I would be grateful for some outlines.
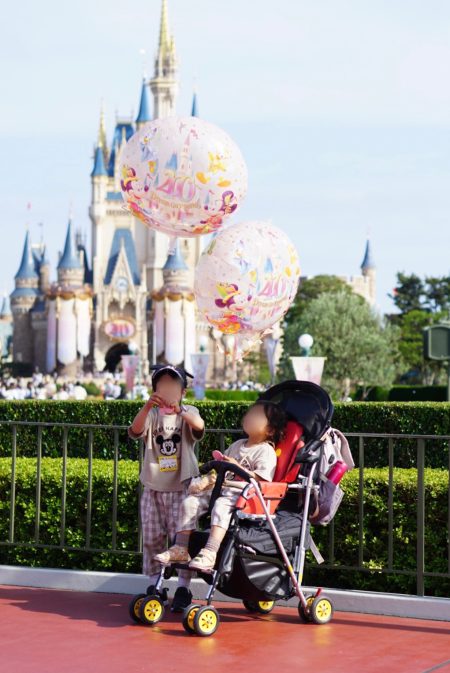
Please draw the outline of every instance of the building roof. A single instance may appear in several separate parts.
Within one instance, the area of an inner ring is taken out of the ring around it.
[[[372,269],[376,268],[373,260],[371,246],[369,238],[366,243],[366,245],[364,257],[361,267],[362,270]]]
[[[163,271],[170,271],[187,270],[188,268],[183,255],[180,248],[179,239],[177,239],[173,251],[169,252],[166,262],[163,268]]]
[[[105,166],[103,149],[99,144],[95,151],[94,160],[94,164],[93,169],[91,173],[91,177],[100,176],[106,176],[107,174],[106,168]]]
[[[36,297],[39,293],[39,291],[37,287],[19,287],[14,289],[10,296],[11,298],[15,298],[28,296],[32,296]]]
[[[38,274],[36,270],[36,264],[31,245],[29,234],[28,230],[26,234],[22,255],[22,256],[19,268],[15,276],[15,279],[27,279],[38,278]]]
[[[151,120],[150,108],[148,92],[148,85],[144,77],[142,84],[140,103],[138,114],[136,119],[136,123],[143,123],[147,122]]]
[[[134,285],[140,285],[140,276],[135,247],[130,229],[120,228],[115,230],[113,238],[105,276],[104,279],[104,283],[108,285],[111,281],[118,259],[121,247],[123,245],[132,276]]]
[[[116,123],[116,127],[115,127],[111,149],[108,166],[108,175],[113,178],[114,172],[115,161],[117,150],[121,145],[123,134],[125,138],[127,142],[134,132],[134,129],[131,121],[121,121]]]
[[[2,301],[1,306],[0,313],[0,317],[5,317],[11,315],[11,312],[9,300],[8,296],[5,294]]]
[[[74,239],[72,231],[72,222],[69,218],[64,249],[61,257],[57,266],[58,270],[63,269],[81,269],[82,267],[79,256],[78,251],[74,242]]]
[[[197,94],[195,91],[193,95],[192,105],[191,116],[194,117],[198,117],[199,115],[198,107]]]

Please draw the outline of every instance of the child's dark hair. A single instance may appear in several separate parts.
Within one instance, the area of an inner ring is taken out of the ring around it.
[[[267,417],[270,433],[269,437],[271,441],[276,447],[284,437],[287,423],[287,417],[283,409],[278,405],[270,401],[264,400],[258,400],[253,404],[256,405],[263,406],[266,417]]]
[[[155,392],[157,385],[158,381],[165,375],[170,376],[173,380],[177,380],[179,382],[183,389],[187,388],[187,377],[193,378],[191,374],[190,374],[180,367],[176,367],[172,365],[157,365],[150,368],[154,370],[154,372],[152,375],[152,388]]]

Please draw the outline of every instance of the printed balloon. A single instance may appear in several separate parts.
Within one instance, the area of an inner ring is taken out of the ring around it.
[[[295,248],[285,233],[267,222],[251,221],[228,226],[217,234],[203,253],[196,268],[194,289],[199,311],[215,328],[226,334],[235,334],[241,346],[253,343],[284,316],[296,295],[300,274],[298,255]]]
[[[122,153],[120,169],[122,194],[128,210],[147,225],[173,236],[190,237],[217,231],[231,214],[240,206],[247,192],[247,168],[239,148],[223,130],[197,117],[185,118],[171,117],[156,120],[145,125],[130,138]]]

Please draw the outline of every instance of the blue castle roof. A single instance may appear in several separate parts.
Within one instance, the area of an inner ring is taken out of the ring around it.
[[[168,256],[165,264],[162,271],[173,271],[184,270],[188,269],[186,262],[180,248],[179,240],[177,239],[173,250]]]
[[[104,284],[110,284],[117,263],[122,243],[124,247],[125,252],[135,286],[140,284],[140,276],[135,247],[132,235],[129,229],[120,228],[115,230],[111,246],[106,273],[104,279]]]
[[[74,242],[72,231],[72,221],[69,219],[66,236],[65,244],[62,256],[61,257],[57,266],[58,270],[63,269],[78,269],[82,268],[78,252]]]
[[[5,295],[2,302],[0,311],[0,315],[1,317],[5,317],[11,315],[10,305],[8,296],[6,295]]]
[[[366,247],[363,261],[361,265],[361,270],[374,269],[375,265],[373,260],[370,242],[368,238],[366,245]]]
[[[148,86],[144,78],[142,85],[140,103],[138,115],[136,119],[136,123],[143,123],[147,122],[151,120],[149,100],[148,93]]]
[[[122,135],[124,129],[125,138],[127,142],[134,132],[133,125],[129,122],[118,122],[115,128],[112,145],[108,166],[108,174],[110,177],[114,177],[114,167],[117,149],[120,145],[122,141]]]
[[[93,169],[91,173],[91,177],[98,176],[106,176],[107,174],[106,168],[105,166],[103,150],[101,146],[97,146],[94,157],[94,164]]]
[[[199,115],[198,106],[197,95],[195,91],[193,95],[192,107],[191,116],[194,117],[198,117]]]
[[[30,239],[28,230],[25,237],[24,246],[20,265],[18,270],[15,276],[15,279],[29,279],[38,278],[38,274],[36,270],[36,262],[32,251]]]

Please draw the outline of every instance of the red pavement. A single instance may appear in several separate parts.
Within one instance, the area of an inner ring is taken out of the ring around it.
[[[277,608],[269,615],[250,616],[241,606],[234,604],[216,604],[221,614],[221,625],[215,635],[205,638],[186,635],[179,616],[167,612],[164,620],[154,627],[144,627],[130,623],[128,615],[129,596],[0,586],[0,673],[105,673],[151,671],[155,673],[206,671],[213,673],[257,673],[279,671],[347,673],[420,673],[429,672],[450,673],[450,623],[344,613],[336,613],[332,622],[321,626],[300,623],[295,610],[288,608]]]

